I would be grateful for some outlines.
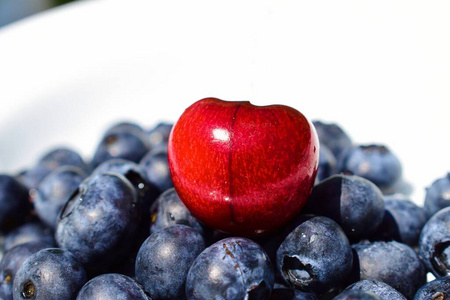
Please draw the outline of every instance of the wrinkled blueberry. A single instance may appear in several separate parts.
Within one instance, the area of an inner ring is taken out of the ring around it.
[[[13,285],[13,295],[14,299],[31,299],[35,300],[66,299],[75,299],[78,292],[85,283],[87,279],[85,271],[79,261],[68,251],[57,248],[48,248],[39,251],[33,254],[21,265],[16,274]]]
[[[108,273],[97,276],[88,281],[81,289],[78,294],[76,300],[92,300],[97,299],[106,300],[110,299],[113,300],[149,300],[149,299],[140,285],[136,281],[129,277],[121,274],[113,273]]]
[[[357,145],[347,152],[344,158],[341,168],[344,171],[348,171],[355,175],[363,177],[371,181],[381,189],[387,189],[396,184],[402,178],[402,166],[397,156],[390,151],[390,149],[383,145]]]
[[[231,237],[219,241],[206,248],[195,260],[189,271],[186,283],[186,291],[187,299],[225,299],[229,300],[238,299],[267,299],[270,295],[273,288],[274,280],[274,275],[272,265],[267,255],[261,247],[256,243],[248,239],[239,237]]]
[[[431,186],[426,189],[426,194],[424,203],[424,207],[429,217],[430,217],[435,213],[441,209],[446,208],[444,207],[450,206],[450,173],[447,173],[447,175],[441,178],[436,179],[431,185]]]
[[[204,233],[204,229],[198,220],[194,217],[183,203],[174,188],[170,188],[160,195],[156,201],[152,206],[151,211],[151,225],[150,229],[151,233],[154,233],[165,228],[178,224],[186,225],[195,229],[202,234]]]
[[[373,240],[385,240],[383,241],[395,240],[407,244],[412,247],[417,246],[420,233],[424,225],[427,220],[427,216],[425,210],[417,205],[405,196],[400,194],[395,194],[393,195],[385,195],[385,211],[383,220],[372,237],[370,238]]]
[[[80,184],[79,191],[66,203],[61,212],[60,218],[55,235],[57,243],[60,247],[71,251],[89,270],[103,268],[108,266],[117,259],[119,255],[129,250],[133,243],[139,223],[139,207],[136,192],[130,182],[124,177],[116,173],[103,173],[87,178]]]
[[[414,300],[441,300],[450,299],[450,276],[446,276],[444,277],[438,278],[427,283],[420,288],[414,296]]]
[[[167,149],[160,148],[149,151],[142,159],[139,163],[142,167],[148,178],[150,182],[159,188],[161,192],[162,192],[174,186],[173,185],[168,163]]]
[[[406,300],[406,297],[389,285],[383,282],[374,280],[361,280],[347,287],[343,292],[352,291],[365,291],[370,292],[378,296],[382,300]]]
[[[364,279],[382,281],[399,291],[409,299],[413,297],[418,288],[426,283],[426,273],[423,265],[415,251],[407,245],[394,241],[388,242],[372,242],[374,243],[362,242],[352,246],[357,252],[358,267],[354,271],[359,273],[360,280]]]
[[[46,244],[50,247],[55,246],[55,242],[53,232],[48,228],[39,222],[28,222],[12,230],[5,235],[3,246],[4,251],[7,251],[12,248],[18,245],[23,243],[34,242],[41,242]]]
[[[8,300],[13,298],[12,293],[13,285],[13,281],[18,270],[25,260],[29,258],[33,254],[37,252],[42,249],[49,248],[48,244],[40,242],[30,242],[26,243],[23,243],[12,248],[5,252],[4,256],[1,261],[0,266],[0,299]]]
[[[440,277],[450,275],[450,207],[446,207],[434,214],[425,224],[421,232],[419,239],[419,254],[427,269],[435,275],[433,276]]]
[[[371,182],[359,176],[354,175],[336,174],[324,180],[315,186],[304,210],[311,213],[328,217],[337,222],[348,236],[350,240],[358,240],[362,238],[367,237],[374,232],[383,219],[384,213],[384,199],[382,194],[378,187]]]
[[[277,267],[286,283],[290,286],[303,291],[318,293],[323,294],[340,285],[344,281],[351,271],[353,260],[352,250],[348,240],[340,226],[332,220],[326,217],[319,216],[310,218],[299,225],[289,234],[280,246],[277,252]]]
[[[25,186],[12,176],[0,174],[0,232],[5,232],[23,223],[30,214],[32,206],[30,200],[28,190]]]
[[[63,166],[56,169],[49,174],[44,179],[39,185],[36,191],[32,192],[32,198],[37,215],[43,223],[53,230],[56,228],[58,213],[70,197],[77,189],[79,185],[87,175],[83,170],[78,167],[70,166]]]
[[[150,235],[142,245],[138,253],[136,261],[136,277],[138,282],[143,285],[144,289],[154,300],[159,299],[181,299],[185,297],[185,283],[189,269],[198,255],[204,250],[205,244],[202,236],[195,230],[190,227],[183,225],[175,225],[168,228],[163,229]]]

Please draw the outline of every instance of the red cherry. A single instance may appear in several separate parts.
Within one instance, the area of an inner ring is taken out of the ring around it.
[[[169,164],[175,189],[184,203],[194,216],[207,225],[218,230],[234,234],[250,236],[272,231],[282,226],[300,212],[311,192],[318,167],[318,140],[314,127],[299,111],[285,105],[256,106],[246,101],[224,101],[214,98],[206,98],[196,102],[186,109],[174,126],[169,139],[168,154]]]

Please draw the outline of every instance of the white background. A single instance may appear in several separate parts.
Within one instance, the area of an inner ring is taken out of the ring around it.
[[[163,120],[174,122],[187,106],[195,101],[210,96],[231,100],[249,100],[256,105],[283,104],[295,107],[312,120],[318,119],[340,124],[356,143],[383,143],[398,155],[404,166],[404,177],[416,187],[411,197],[418,203],[423,203],[424,188],[450,171],[449,105],[450,93],[450,1],[198,1],[91,0],[76,3],[45,12],[0,29],[0,172],[16,172],[34,163],[44,152],[57,145],[66,145],[78,150],[89,160],[104,130],[118,120],[133,120],[148,128]]]

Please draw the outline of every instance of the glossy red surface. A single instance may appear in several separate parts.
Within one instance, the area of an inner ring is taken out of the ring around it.
[[[223,101],[215,98],[207,98],[198,101],[186,109],[174,126],[169,141],[169,164],[175,188],[180,197],[191,212],[202,222],[216,229],[234,234],[250,236],[275,230],[283,225],[299,212],[304,205],[312,189],[318,165],[319,143],[313,126],[301,113],[290,107],[281,105],[255,106],[248,102]]]

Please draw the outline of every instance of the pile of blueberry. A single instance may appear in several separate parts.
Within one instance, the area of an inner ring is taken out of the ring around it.
[[[408,186],[404,184],[400,160],[384,145],[361,145],[354,143],[339,125],[313,121],[320,143],[319,169],[314,189],[302,213],[278,231],[268,235],[255,237],[231,236],[208,227],[198,221],[183,204],[173,187],[167,159],[167,145],[172,123],[159,123],[148,131],[132,122],[117,123],[105,132],[89,163],[71,148],[56,148],[43,155],[34,166],[18,174],[0,174],[0,299],[80,299],[387,299],[450,299],[450,175],[439,178],[427,189],[423,207],[415,204],[408,197]],[[436,279],[427,281],[427,274],[432,274]]]

